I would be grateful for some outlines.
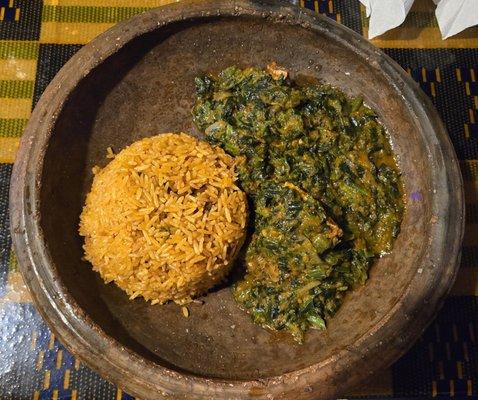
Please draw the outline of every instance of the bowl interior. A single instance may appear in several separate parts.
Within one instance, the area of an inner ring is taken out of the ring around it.
[[[151,361],[178,370],[201,376],[243,380],[277,375],[326,361],[370,332],[397,303],[421,265],[430,235],[432,181],[427,168],[415,168],[427,165],[427,145],[416,133],[420,128],[407,104],[380,68],[326,35],[300,27],[255,17],[204,17],[161,27],[132,41],[85,77],[71,95],[57,118],[45,156],[41,180],[41,225],[48,250],[63,284],[83,310],[103,330],[122,344]],[[82,241],[77,232],[80,212],[92,180],[91,167],[106,164],[105,151],[110,145],[116,152],[136,140],[163,132],[185,131],[200,135],[193,126],[190,109],[194,101],[194,76],[206,72],[217,72],[231,64],[263,66],[273,60],[288,68],[293,76],[303,75],[316,77],[354,95],[362,95],[367,103],[376,110],[390,133],[405,183],[407,208],[401,231],[392,253],[379,260],[373,267],[368,283],[351,293],[336,317],[331,320],[325,332],[309,331],[304,345],[298,345],[286,335],[272,333],[253,324],[246,313],[236,306],[227,285],[203,297],[204,305],[190,304],[190,318],[184,318],[179,307],[173,304],[151,306],[139,298],[131,302],[114,284],[106,285],[82,258]],[[417,191],[421,194],[411,199],[410,194]]]

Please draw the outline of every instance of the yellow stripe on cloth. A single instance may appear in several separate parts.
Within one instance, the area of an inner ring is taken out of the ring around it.
[[[458,273],[457,278],[453,287],[450,294],[454,296],[478,296],[478,267],[470,267],[468,268],[461,268]]]
[[[2,80],[34,80],[36,75],[37,60],[16,59],[10,58],[12,59],[4,59],[0,60],[0,75],[2,78]]]
[[[370,41],[379,48],[393,48],[416,49],[427,48],[425,49],[438,48],[478,48],[478,27],[470,28],[459,34],[445,40],[442,39],[440,31],[437,27],[405,27],[392,30]],[[368,28],[363,28],[365,38],[368,37]]]
[[[7,287],[6,294],[0,298],[0,307],[4,304],[13,302],[18,303],[28,303],[33,302],[27,288],[20,273],[18,272],[9,272],[8,277]]]
[[[16,154],[19,146],[20,138],[16,137],[10,138],[12,137],[0,137],[0,163],[14,163]]]
[[[28,119],[31,113],[32,101],[31,99],[19,98],[0,98],[0,118],[7,119]]]
[[[86,6],[119,7],[150,7],[152,8],[157,7],[179,1],[177,0],[136,0],[133,2],[130,0],[103,0],[100,2],[97,0],[44,0],[43,3],[47,6]]]
[[[116,24],[113,23],[78,23],[56,22],[42,22],[41,28],[40,41],[41,43],[62,44],[85,44],[89,42],[97,36]]]

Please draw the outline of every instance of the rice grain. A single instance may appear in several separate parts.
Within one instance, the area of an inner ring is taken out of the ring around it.
[[[247,215],[247,204],[245,195],[235,184],[235,160],[222,150],[183,133],[179,134],[168,133],[138,141],[116,154],[108,147],[109,164],[103,168],[95,167],[93,184],[81,215],[79,232],[85,239],[84,247],[85,257],[106,282],[114,282],[132,298],[140,296],[153,304],[162,303],[172,300],[179,304],[185,304],[223,280],[244,240]]]

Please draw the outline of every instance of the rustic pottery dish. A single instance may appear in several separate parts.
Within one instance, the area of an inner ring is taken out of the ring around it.
[[[444,127],[428,99],[396,63],[357,34],[328,19],[278,2],[256,1],[199,0],[154,9],[116,26],[79,51],[54,78],[36,107],[23,137],[13,174],[10,201],[13,240],[23,275],[40,312],[65,345],[74,353],[102,375],[141,399],[311,399],[336,397],[376,371],[387,367],[411,346],[438,310],[454,279],[457,269],[464,222],[462,183],[457,160]],[[204,297],[204,305],[192,304],[189,318],[184,317],[177,305],[152,306],[139,299],[132,301],[114,285],[105,285],[82,258],[82,243],[77,231],[80,211],[92,180],[91,167],[105,164],[106,147],[120,149],[134,141],[161,132],[183,131],[195,133],[190,112],[194,99],[194,76],[204,72],[217,72],[232,64],[263,66],[274,59],[295,75],[318,77],[352,95],[363,95],[367,104],[376,110],[390,133],[405,185],[406,209],[402,229],[391,254],[379,260],[372,269],[368,283],[351,294],[325,331],[309,331],[303,345],[254,325],[233,300],[227,284]]]

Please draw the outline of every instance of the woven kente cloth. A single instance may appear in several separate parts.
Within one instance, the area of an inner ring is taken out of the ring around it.
[[[19,274],[8,228],[8,194],[11,171],[20,137],[32,110],[46,86],[66,61],[85,44],[112,25],[150,8],[163,5],[169,1],[157,0],[0,0],[0,399],[96,399],[133,399],[76,360],[51,333],[35,309]],[[402,398],[449,397],[478,397],[478,121],[478,28],[472,28],[446,41],[441,40],[431,0],[423,0],[416,3],[402,26],[373,41],[402,66],[431,98],[445,123],[461,163],[465,183],[467,222],[460,273],[452,293],[435,320],[411,350],[388,370],[351,393],[348,397]],[[299,5],[324,14],[366,36],[368,23],[358,0],[299,1]]]

